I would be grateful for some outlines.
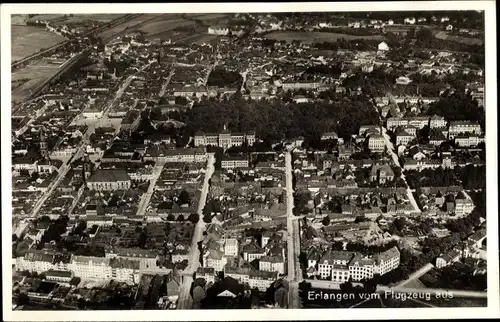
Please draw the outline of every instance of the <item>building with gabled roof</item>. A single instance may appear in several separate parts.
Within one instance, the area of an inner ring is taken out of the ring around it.
[[[91,190],[101,190],[108,191],[123,190],[127,190],[131,188],[131,180],[127,172],[121,169],[97,169],[87,180],[87,187]]]

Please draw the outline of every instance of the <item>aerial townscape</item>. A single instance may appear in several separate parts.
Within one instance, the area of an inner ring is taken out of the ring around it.
[[[12,15],[12,28],[12,310],[140,310],[318,308],[487,307],[485,89],[484,12],[477,11],[143,14],[90,14]]]

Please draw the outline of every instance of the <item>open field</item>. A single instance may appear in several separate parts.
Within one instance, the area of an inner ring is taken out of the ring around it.
[[[129,29],[133,30],[133,27],[137,27],[139,26],[146,21],[154,19],[156,17],[162,15],[160,14],[145,14],[129,20],[121,24],[119,24],[115,26],[100,33],[99,36],[103,38],[105,40],[113,37],[117,34],[124,32],[124,31]]]
[[[279,41],[283,40],[288,41],[298,40],[305,43],[326,42],[330,42],[335,41],[341,38],[348,40],[360,39],[375,40],[382,40],[385,38],[381,35],[365,36],[357,36],[338,33],[322,32],[312,32],[290,31],[275,31],[265,35],[266,38],[270,39],[274,39]]]
[[[219,37],[220,36],[215,35],[203,34],[196,34],[191,36],[190,36],[178,41],[180,43],[191,43],[199,45],[211,43]]]
[[[11,16],[11,25],[26,25],[26,21],[28,20],[28,16],[27,15],[19,14],[14,14],[12,15]]]
[[[124,32],[131,32],[140,30],[145,32],[149,34],[152,33],[157,33],[163,31],[162,28],[166,26],[173,21],[177,21],[181,17],[177,14],[144,14],[140,16],[118,25],[99,34],[103,39],[109,39],[114,37]],[[172,29],[177,27],[174,22]]]
[[[64,37],[48,31],[40,27],[14,25],[11,27],[12,37],[12,54],[11,52],[12,61],[15,61],[31,55],[42,49],[50,47],[66,40]]]
[[[454,41],[468,45],[481,45],[483,44],[483,40],[478,38],[465,37],[461,36],[457,36],[451,35],[444,31],[439,31],[441,32],[438,32],[434,35],[437,39]]]
[[[86,21],[91,21],[108,22],[123,16],[123,14],[74,14],[70,15],[58,14],[40,14],[42,15],[37,15],[30,18],[29,17],[29,21],[44,20],[53,22],[58,24],[71,23],[76,23]]]
[[[137,29],[148,34],[148,35],[152,35],[156,34],[160,32],[169,31],[175,29],[179,27],[194,26],[195,22],[183,19],[167,20],[156,20],[149,22]]]
[[[194,18],[198,20],[207,20],[223,18],[228,16],[228,14],[226,13],[190,13],[186,14],[187,17]]]
[[[17,102],[22,101],[24,97],[30,94],[30,92],[40,85],[58,71],[60,67],[60,65],[53,64],[46,60],[40,60],[36,62],[16,71],[12,73],[12,86],[16,88],[12,88],[12,101]]]
[[[122,33],[127,32],[139,31],[144,32],[146,37],[153,41],[158,41],[169,40],[183,42],[198,43],[200,44],[212,41],[215,37],[206,34],[206,27],[200,26],[194,20],[185,19],[179,14],[145,14],[130,20],[125,23],[116,26],[100,34],[104,39],[114,38]],[[194,18],[209,22],[209,20],[217,21],[227,16],[227,14],[186,14],[185,17]],[[174,30],[186,26],[185,30]]]

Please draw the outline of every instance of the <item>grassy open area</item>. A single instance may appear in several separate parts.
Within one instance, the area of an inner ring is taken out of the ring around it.
[[[100,33],[99,36],[103,38],[104,40],[112,38],[116,35],[125,31],[132,31],[136,28],[140,27],[145,21],[151,20],[162,15],[160,14],[144,14],[132,19],[126,21],[126,22],[119,24]]]
[[[183,27],[195,25],[195,22],[189,20],[181,19],[176,19],[172,20],[168,19],[155,19],[154,21],[150,21],[139,28],[139,30],[143,31],[149,35],[152,35],[166,31],[170,31],[179,27]],[[162,18],[164,17],[159,17]]]
[[[180,14],[145,14],[130,20],[125,23],[116,26],[99,34],[105,39],[113,38],[121,33],[139,31],[144,32],[146,37],[152,41],[160,41],[169,40],[187,43],[195,43],[200,44],[209,42],[217,37],[206,34],[207,30],[206,27],[200,25],[192,20],[183,18]],[[199,14],[187,15],[185,17],[199,19],[211,23],[216,21],[228,15],[226,14]]]
[[[12,25],[11,29],[12,45],[12,49],[11,56],[13,61],[19,60],[23,58],[31,55],[45,48],[48,48],[66,40],[64,37],[48,31],[41,27],[37,27],[17,25]]]
[[[375,40],[382,40],[385,38],[380,35],[362,36],[358,36],[339,33],[323,32],[313,32],[291,31],[275,31],[265,35],[266,38],[278,40],[279,41],[284,40],[290,42],[294,40],[298,40],[305,43],[326,42],[332,42],[337,40],[341,38],[348,40],[360,39]]]
[[[58,24],[73,23],[77,23],[85,21],[91,21],[108,22],[124,15],[122,14],[70,14],[72,15],[64,14],[42,14],[40,15],[36,15],[30,18],[29,17],[29,21],[44,20],[52,22]]]
[[[21,102],[25,96],[29,95],[31,91],[35,89],[58,71],[61,65],[51,63],[47,60],[39,60],[27,66],[12,73],[12,102]]]
[[[451,35],[445,31],[442,31],[438,32],[434,35],[437,39],[448,40],[462,43],[468,45],[481,45],[483,44],[483,40],[478,38],[467,37]]]

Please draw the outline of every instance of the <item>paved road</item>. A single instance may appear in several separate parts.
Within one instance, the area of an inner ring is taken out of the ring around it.
[[[178,309],[192,309],[192,299],[189,292],[193,281],[193,275],[200,266],[199,258],[200,254],[198,247],[198,242],[203,240],[203,233],[205,230],[205,223],[202,218],[203,216],[203,209],[206,203],[209,187],[209,181],[215,169],[214,170],[215,159],[214,154],[210,153],[208,159],[206,172],[199,202],[197,212],[200,216],[200,221],[196,224],[193,236],[192,243],[190,250],[188,262],[189,263],[183,273],[183,281],[180,288],[179,298],[177,304]]]
[[[165,93],[169,83],[170,83],[170,81],[175,72],[175,68],[172,64],[172,69],[169,74],[167,78],[160,91],[159,96],[160,97],[164,96]]]
[[[300,308],[300,302],[298,292],[298,282],[302,277],[298,263],[297,263],[300,250],[299,237],[299,230],[298,219],[294,218],[293,211],[294,205],[292,171],[292,158],[290,152],[287,151],[285,155],[286,173],[286,185],[287,217],[287,257],[288,271],[289,293],[289,299],[288,303],[290,308]]]
[[[384,138],[385,144],[394,162],[397,166],[401,168],[401,177],[404,181],[408,187],[407,188],[407,194],[408,198],[414,209],[414,212],[421,213],[421,211],[413,195],[412,191],[408,185],[405,177],[404,172],[399,161],[399,159],[395,152],[395,148],[393,144],[390,140],[386,127],[382,126],[382,134]],[[383,121],[379,111],[376,105],[372,105],[379,116],[380,124],[383,124]],[[389,100],[393,103],[395,103],[393,96],[390,94],[388,94]]]
[[[204,80],[204,85],[206,86],[208,82],[209,76],[210,74],[217,65],[217,62],[215,63],[214,64],[209,66],[209,69]]]
[[[392,143],[385,127],[382,127],[382,134],[389,152],[394,162],[398,167],[402,168],[398,157],[395,152],[395,149]],[[401,177],[407,185],[407,194],[408,198],[414,209],[414,212],[421,213],[421,211],[414,197],[410,188],[407,183],[404,173],[403,169],[401,172]]]
[[[98,123],[93,126],[88,128],[84,135],[82,140],[74,156],[73,155],[73,160],[76,160],[83,156],[85,151],[91,135],[96,127],[99,127],[104,120],[107,120],[107,116],[115,102],[120,99],[124,92],[127,87],[128,87],[136,74],[132,74],[122,84],[118,90],[115,96],[109,103],[105,108],[103,112],[103,116]],[[38,214],[44,203],[49,197],[55,189],[64,178],[71,167],[66,163],[65,163],[59,168],[57,177],[54,179],[47,190],[37,202],[30,213],[30,217],[34,217]],[[140,69],[137,73],[141,72],[151,64],[147,64]]]
[[[158,161],[155,165],[152,174],[152,178],[150,181],[147,192],[141,197],[141,200],[136,215],[139,216],[145,216],[146,211],[153,194],[156,183],[162,172],[165,162],[163,161]]]
[[[72,205],[70,207],[67,213],[69,217],[73,212],[77,205],[85,189],[85,185],[82,185],[79,189],[77,195],[73,201]]]
[[[49,106],[48,102],[47,104],[46,102],[43,107],[37,111],[34,117],[30,118],[30,120],[20,129],[14,134],[14,138],[16,138],[23,134],[32,124],[36,119],[43,115]]]
[[[421,277],[434,268],[434,265],[430,263],[429,263],[424,266],[410,275],[407,279],[397,284],[395,287],[402,287],[409,283],[410,282]]]

